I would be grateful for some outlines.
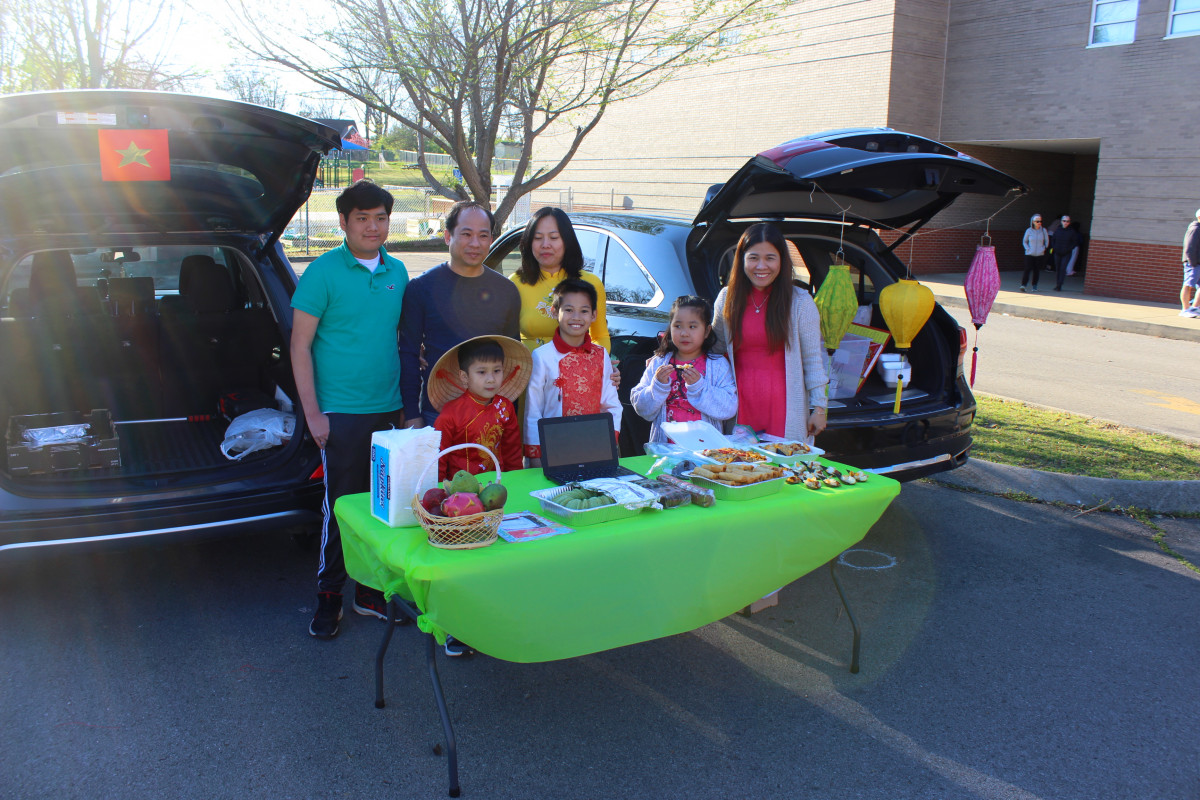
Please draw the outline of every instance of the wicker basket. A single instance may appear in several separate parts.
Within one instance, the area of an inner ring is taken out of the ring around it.
[[[430,545],[444,549],[470,549],[488,546],[497,539],[498,531],[505,511],[501,509],[459,517],[446,517],[429,513],[422,505],[420,495],[414,495],[412,510],[416,518],[427,533]],[[423,485],[430,467],[436,469],[441,457],[453,451],[471,448],[483,450],[492,460],[496,467],[496,483],[501,482],[501,471],[499,458],[483,445],[468,443],[450,447],[443,450],[426,466],[417,482],[418,492]]]

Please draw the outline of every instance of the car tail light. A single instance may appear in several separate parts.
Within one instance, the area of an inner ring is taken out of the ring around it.
[[[959,344],[959,352],[957,361],[958,371],[962,373],[965,360],[965,356],[968,346],[968,335],[966,329],[958,326]]]
[[[319,464],[312,474],[310,476],[309,480],[315,481],[324,479],[324,471],[323,464]],[[960,356],[960,365],[961,363],[961,354]]]

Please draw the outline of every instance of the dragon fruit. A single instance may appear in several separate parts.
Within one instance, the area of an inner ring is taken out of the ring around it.
[[[477,494],[464,492],[459,492],[451,495],[441,503],[442,515],[448,517],[457,517],[481,513],[485,510]]]

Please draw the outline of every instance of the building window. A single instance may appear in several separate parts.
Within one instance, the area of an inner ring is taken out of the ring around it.
[[[1090,46],[1099,46],[1130,43],[1134,41],[1138,4],[1137,0],[1093,0]]]
[[[1184,36],[1200,34],[1200,0],[1173,0],[1168,27],[1168,36]]]

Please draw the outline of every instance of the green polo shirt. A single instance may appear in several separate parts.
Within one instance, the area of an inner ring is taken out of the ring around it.
[[[373,274],[358,262],[344,243],[340,246],[315,259],[303,273],[292,298],[292,307],[319,319],[312,347],[317,398],[323,412],[367,414],[395,411],[402,407],[399,385],[400,365],[397,340],[397,330],[408,276],[404,264],[381,249],[379,265]]]

